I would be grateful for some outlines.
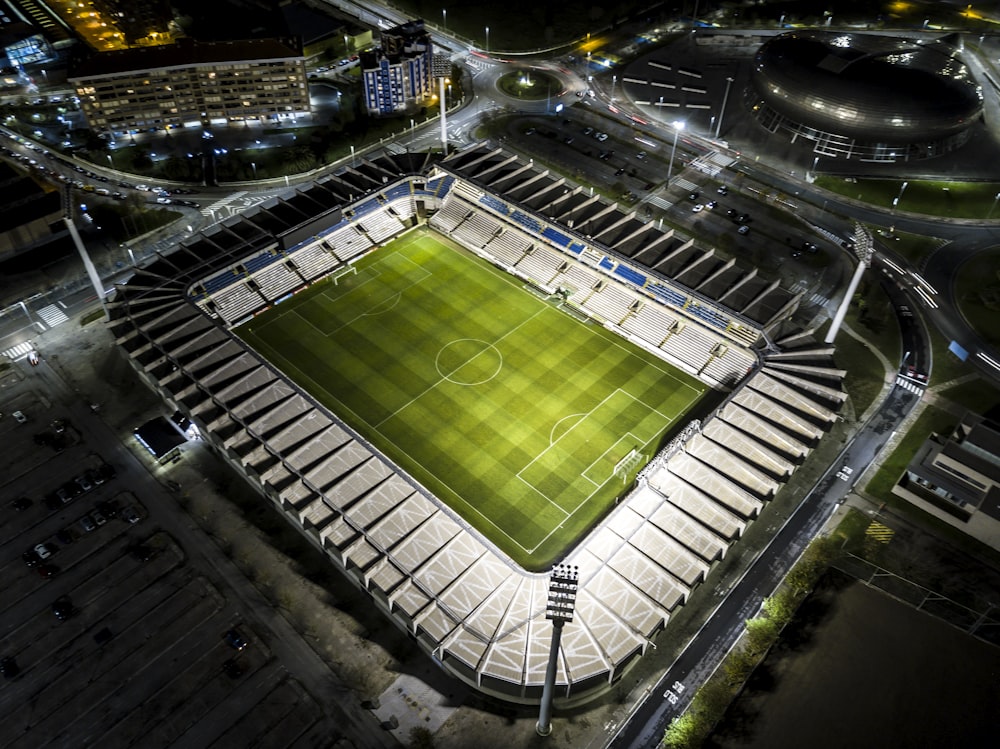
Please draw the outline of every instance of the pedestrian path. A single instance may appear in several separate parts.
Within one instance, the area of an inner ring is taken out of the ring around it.
[[[38,310],[36,313],[50,329],[68,320],[67,316],[59,306],[55,304],[51,304]]]

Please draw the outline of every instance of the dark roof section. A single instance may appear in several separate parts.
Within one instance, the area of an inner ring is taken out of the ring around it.
[[[164,417],[158,415],[133,431],[137,438],[155,458],[159,459],[186,441],[185,437]]]
[[[0,161],[0,232],[6,232],[35,220],[50,217],[58,218],[62,211],[62,199],[59,191],[45,191],[32,179],[20,173],[7,163]]]
[[[215,42],[199,42],[189,39],[184,39],[175,44],[149,47],[140,47],[95,54],[76,65],[69,75],[70,80],[156,69],[260,60],[297,58],[302,56],[302,47],[299,38],[270,38]]]
[[[906,142],[941,139],[967,129],[982,112],[982,94],[965,64],[957,58],[958,49],[943,40],[920,44],[910,39],[861,34],[806,31],[781,34],[762,45],[756,56],[752,82],[761,99],[776,111],[791,120],[821,130],[869,141]]]

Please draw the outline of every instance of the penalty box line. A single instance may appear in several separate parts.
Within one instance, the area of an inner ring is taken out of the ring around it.
[[[536,463],[544,458],[551,450],[555,449],[579,427],[585,423],[596,413],[603,408],[614,398],[622,395],[634,402],[640,404],[651,413],[656,413],[666,420],[668,424],[674,420],[644,401],[632,395],[621,388],[616,388],[590,410],[584,413],[582,417],[554,443],[537,455],[516,474],[517,478],[541,497],[556,507],[569,517],[588,501],[614,474],[609,471],[606,478],[600,482],[596,481],[587,474],[612,450],[625,439],[632,439],[637,447],[644,447],[648,441],[641,440],[630,432],[625,435],[621,435],[579,475],[593,486],[593,490],[580,500],[572,510],[567,510],[526,478],[525,473]]]

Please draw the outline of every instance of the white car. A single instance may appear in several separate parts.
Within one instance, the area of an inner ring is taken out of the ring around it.
[[[696,204],[692,209],[693,214],[694,213],[698,213],[704,210],[704,205],[702,204]]]
[[[599,142],[603,142],[607,140],[609,136],[608,137],[608,133],[600,132],[595,135],[595,137]]]
[[[26,423],[27,417],[19,410],[12,413],[13,418],[19,423],[22,424]]]
[[[48,546],[48,545],[44,543],[40,543],[35,546],[34,549],[35,552],[41,560],[45,560],[52,556],[52,552]]]

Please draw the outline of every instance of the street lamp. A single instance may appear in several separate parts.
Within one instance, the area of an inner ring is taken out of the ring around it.
[[[616,83],[617,77],[618,76],[614,75],[612,77],[612,84],[610,100],[611,100],[612,104],[614,100],[614,91]]]
[[[715,132],[715,138],[718,138],[721,130],[722,124],[731,84],[734,80],[731,76],[727,76],[726,81],[726,87],[722,105],[720,109],[718,120]]]
[[[443,20],[443,28],[446,33],[447,31],[447,10],[443,8],[442,10]]]
[[[486,54],[489,55],[490,44],[489,41],[489,35],[490,31],[489,26],[485,26],[486,44]]]
[[[894,210],[901,199],[903,194],[905,190],[908,185],[908,181],[904,181],[901,186],[900,190],[897,196],[893,199],[892,206]]]
[[[539,719],[536,725],[536,732],[541,736],[548,736],[551,732],[550,714],[562,629],[565,624],[572,621],[579,576],[578,567],[574,565],[558,564],[551,570],[546,611],[546,618],[553,622],[553,629],[549,655],[540,707]]]
[[[255,162],[251,162],[251,165],[253,170],[254,180],[258,179],[257,178],[257,171]]]
[[[107,155],[106,153],[107,160],[108,158],[109,166],[113,169],[114,167],[112,157],[110,153],[108,153]]]
[[[998,200],[1000,200],[1000,191],[995,195],[995,199],[987,216],[987,219],[990,219],[996,207]]]
[[[672,122],[675,132],[671,154],[668,166],[667,183],[669,185],[673,167],[675,153],[679,134],[685,128],[685,122],[680,120]]]

